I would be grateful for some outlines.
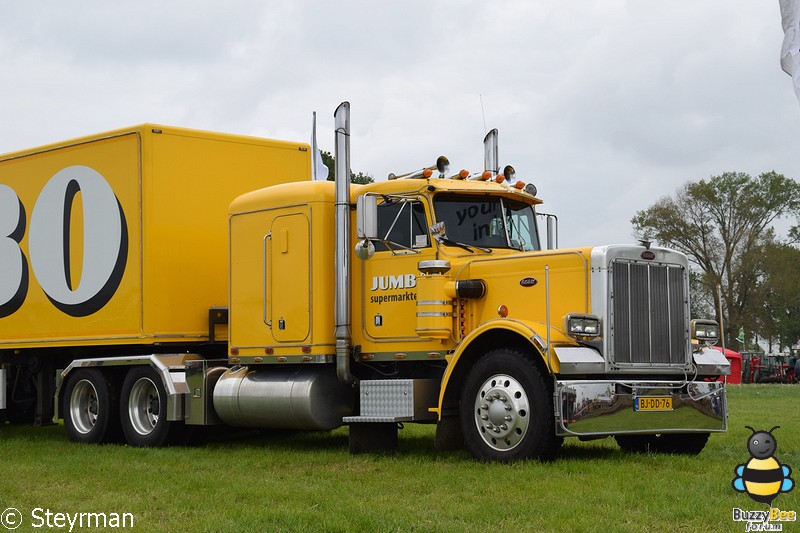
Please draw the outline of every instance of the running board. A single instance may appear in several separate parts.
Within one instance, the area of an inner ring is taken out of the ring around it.
[[[361,423],[387,423],[434,421],[438,418],[435,412],[430,412],[429,408],[437,407],[440,381],[433,379],[395,379],[393,380],[361,380],[360,385],[360,415],[344,417],[343,422],[348,424]]]

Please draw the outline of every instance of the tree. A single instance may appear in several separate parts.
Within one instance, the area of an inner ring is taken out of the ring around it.
[[[735,339],[740,327],[751,330],[756,326],[756,311],[769,303],[755,301],[765,296],[758,286],[764,281],[761,257],[766,247],[784,245],[790,242],[778,240],[772,225],[777,219],[786,216],[797,216],[800,212],[800,185],[794,181],[774,172],[766,172],[754,178],[747,174],[729,172],[682,186],[673,197],[664,197],[646,210],[638,211],[631,221],[638,236],[678,250],[688,255],[693,265],[699,270],[694,289],[703,293],[692,295],[698,301],[714,301],[717,285],[721,286],[723,310],[727,315],[726,325],[727,345],[739,347]],[[792,239],[800,234],[795,225],[788,233]]]
[[[335,158],[329,151],[321,151],[321,155],[323,162],[328,169],[328,181],[333,181],[335,176]],[[363,184],[374,183],[374,177],[369,174],[360,172],[356,174],[351,171],[350,180],[352,183]]]
[[[770,352],[775,345],[781,351],[795,344],[800,338],[800,278],[797,274],[800,266],[800,250],[788,244],[773,244],[764,248],[760,256],[759,270],[762,281],[759,286],[760,294],[756,301],[763,303],[761,309],[755,310],[756,330],[769,344]]]

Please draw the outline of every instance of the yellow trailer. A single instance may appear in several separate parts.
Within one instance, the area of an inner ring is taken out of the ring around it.
[[[114,356],[154,350],[144,345],[209,342],[209,309],[228,306],[227,213],[229,202],[243,193],[282,182],[310,180],[309,147],[305,144],[145,124],[0,156],[0,300],[0,352],[8,383],[8,411],[14,419],[32,416],[34,382],[49,382],[38,368],[50,373],[70,362],[66,358],[95,353],[115,345]],[[210,334],[224,341],[226,324]],[[225,357],[224,343],[210,352]],[[37,418],[44,423],[49,417],[40,408]]]

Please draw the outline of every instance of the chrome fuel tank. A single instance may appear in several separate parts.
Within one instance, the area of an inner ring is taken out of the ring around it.
[[[280,368],[270,367],[255,370],[247,367],[231,368],[220,377],[214,389],[213,400],[215,411],[227,425],[242,427],[302,429],[307,430],[330,430],[342,425],[342,418],[353,413],[354,396],[352,390],[340,382],[333,367],[325,366],[284,367]]]

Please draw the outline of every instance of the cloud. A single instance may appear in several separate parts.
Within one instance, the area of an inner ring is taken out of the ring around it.
[[[4,88],[0,102],[0,151],[4,152],[146,121],[270,137],[308,141],[312,111],[317,111],[320,147],[333,150],[332,111],[343,99],[352,102],[353,168],[381,178],[428,165],[440,154],[448,155],[455,168],[483,169],[482,139],[487,128],[499,128],[501,163],[512,163],[521,175],[537,184],[547,210],[559,214],[563,245],[631,241],[630,217],[685,182],[736,169],[754,174],[773,169],[792,177],[800,176],[796,147],[800,132],[800,109],[778,62],[782,34],[777,4],[750,1],[732,9],[726,0],[657,2],[594,0],[571,3],[538,0],[381,3],[345,0],[341,2],[232,0],[228,2],[192,1],[113,3],[89,0],[77,4],[46,0],[42,2],[11,3],[0,6],[0,64],[4,72]]]

